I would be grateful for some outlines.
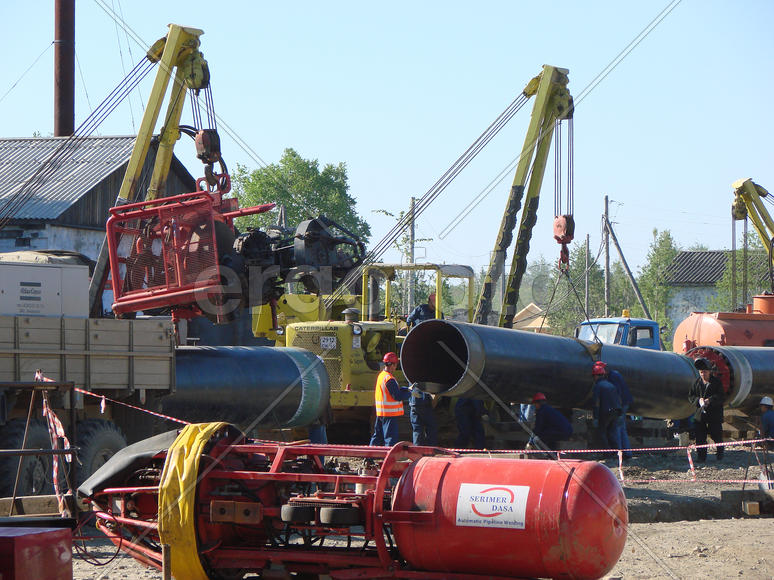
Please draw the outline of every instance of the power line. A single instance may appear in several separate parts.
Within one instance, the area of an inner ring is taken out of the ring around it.
[[[54,43],[53,41],[46,46],[46,47],[31,64],[0,98],[1,103],[5,98],[18,84],[37,63],[51,47]]]

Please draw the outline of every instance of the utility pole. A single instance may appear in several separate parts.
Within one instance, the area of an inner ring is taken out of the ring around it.
[[[604,233],[605,255],[604,284],[604,309],[605,317],[609,317],[610,291],[610,238],[608,224],[609,224],[608,207],[608,196],[605,194],[604,201]]]
[[[644,312],[646,318],[653,319],[641,293],[634,277],[629,267],[621,248],[611,224],[606,218],[605,223],[605,228],[611,237],[613,241],[622,263],[625,272],[634,291],[638,301]]]
[[[409,234],[409,262],[414,265],[415,257],[415,202],[416,198],[412,196],[410,200],[410,212],[409,221],[410,225]],[[414,307],[415,276],[413,270],[409,270],[408,295],[408,306],[406,312],[411,312]]]
[[[586,316],[588,316],[590,307],[589,284],[589,276],[590,260],[589,241],[590,237],[588,233],[586,236],[585,267],[585,304],[584,302]]]
[[[730,311],[734,311],[738,307],[737,298],[737,282],[736,259],[736,222],[732,212],[731,226],[732,224],[731,241],[731,265],[732,275],[731,285],[732,289],[731,298],[731,304]]]

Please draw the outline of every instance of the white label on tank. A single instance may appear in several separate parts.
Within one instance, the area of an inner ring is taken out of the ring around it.
[[[481,484],[461,483],[458,497],[456,513],[456,526],[462,526],[525,529],[526,504],[529,493],[529,486],[517,486],[493,484]]]
[[[321,349],[327,350],[331,350],[336,348],[337,342],[336,336],[320,336],[319,340]]]
[[[352,347],[353,349],[357,349],[361,348],[361,337],[362,336],[358,335],[352,337]]]

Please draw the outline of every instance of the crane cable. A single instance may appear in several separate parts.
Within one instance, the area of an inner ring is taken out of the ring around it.
[[[410,226],[410,222],[418,217],[446,188],[492,139],[528,101],[528,97],[522,91],[473,143],[444,173],[415,204],[413,214],[405,213],[375,247],[367,253],[362,263],[356,268],[349,272],[337,289],[325,300],[326,307],[330,307],[336,300],[344,295],[354,285],[361,275],[365,266],[379,260],[383,255],[406,230]]]
[[[101,124],[123,101],[154,67],[155,63],[143,58],[71,135],[66,138],[37,168],[30,177],[25,180],[17,191],[4,199],[0,208],[0,231],[4,228],[13,217],[59,170],[64,164],[76,151],[82,142],[94,132]]]

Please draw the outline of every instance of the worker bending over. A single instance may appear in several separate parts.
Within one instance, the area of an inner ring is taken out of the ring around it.
[[[370,441],[370,446],[379,446],[384,445],[391,446],[399,442],[398,418],[404,415],[403,401],[408,400],[411,395],[410,388],[400,387],[393,374],[398,364],[398,356],[393,352],[388,352],[383,356],[384,370],[379,373],[375,387],[375,403],[376,417],[373,434]]]
[[[529,442],[533,447],[554,450],[558,450],[560,441],[568,439],[572,434],[573,430],[571,425],[567,418],[559,411],[547,403],[546,397],[543,393],[539,392],[533,396],[532,402],[536,409],[535,416],[535,423],[532,436]]]
[[[593,389],[593,398],[594,404],[593,409],[594,423],[597,428],[600,441],[604,449],[621,449],[620,434],[618,420],[623,413],[621,400],[616,388],[607,378],[607,368],[606,363],[597,360],[592,367],[592,376],[595,382]]]
[[[626,422],[628,409],[633,402],[633,398],[621,373],[606,366],[606,379],[616,387],[621,403],[622,414],[616,420],[618,435],[619,448],[623,450],[623,459],[628,460],[632,458],[631,445],[628,436]]]

